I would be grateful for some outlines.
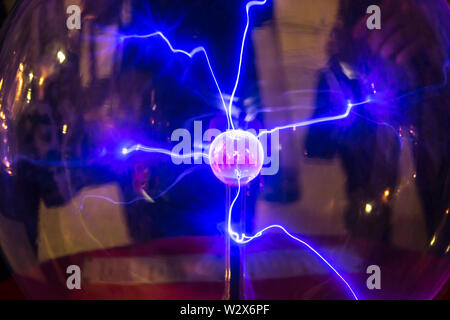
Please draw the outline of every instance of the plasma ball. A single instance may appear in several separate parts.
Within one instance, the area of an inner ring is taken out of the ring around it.
[[[229,130],[217,136],[210,146],[209,153],[209,161],[213,172],[218,179],[227,185],[232,186],[245,185],[257,177],[260,173],[263,165],[264,157],[264,151],[261,143],[256,136],[249,132],[241,130]]]

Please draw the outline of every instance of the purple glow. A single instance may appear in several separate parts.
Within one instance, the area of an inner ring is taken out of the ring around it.
[[[206,58],[211,74],[215,82],[225,108],[229,129],[231,124],[232,131],[237,131],[234,126],[231,116],[231,110],[233,101],[239,85],[243,61],[243,57],[248,33],[250,26],[250,9],[254,6],[261,6],[266,4],[267,0],[262,1],[252,1],[246,4],[246,11],[247,23],[242,37],[241,48],[238,65],[238,69],[235,83],[228,108],[225,104],[223,94],[212,67],[207,53],[204,47],[199,47],[190,52],[174,48],[168,39],[161,32],[157,32],[147,35],[136,35],[123,37],[123,39],[138,38],[149,38],[157,36],[163,39],[167,44],[173,53],[180,53],[185,55],[192,59],[196,54],[202,52]],[[291,238],[304,245],[316,255],[334,272],[350,291],[354,299],[358,300],[357,296],[349,284],[335,268],[321,255],[315,249],[305,242],[289,233],[283,226],[277,225],[270,226],[260,231],[254,236],[250,237],[244,234],[240,235],[233,231],[231,225],[231,220],[232,210],[240,194],[241,186],[241,174],[238,167],[235,168],[238,188],[237,194],[230,206],[228,214],[228,233],[231,239],[237,243],[244,244],[248,243],[260,237],[268,230],[278,228]],[[269,134],[279,130],[291,128],[302,127],[325,122],[341,120],[348,117],[353,107],[361,105],[370,102],[370,99],[359,103],[349,103],[346,112],[340,115],[315,119],[284,126],[277,127],[269,131],[262,132],[258,137],[263,134]],[[177,157],[191,157],[197,155],[193,154],[183,156],[174,154],[167,150],[137,145],[131,148],[125,148],[121,151],[124,155],[135,151],[152,152],[160,153]],[[204,154],[197,154],[200,155],[204,156]]]

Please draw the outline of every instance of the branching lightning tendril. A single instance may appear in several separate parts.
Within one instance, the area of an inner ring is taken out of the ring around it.
[[[259,137],[266,134],[270,134],[276,131],[301,127],[309,126],[321,123],[335,121],[344,119],[348,117],[354,107],[362,105],[372,101],[369,99],[362,102],[356,103],[351,103],[349,102],[345,113],[339,115],[317,118],[312,119],[282,126],[276,127],[273,129],[267,131],[263,131],[257,136]]]
[[[242,39],[240,55],[238,65],[238,70],[234,87],[231,96],[229,105],[228,110],[229,117],[231,117],[232,108],[232,104],[237,91],[239,85],[242,67],[244,51],[248,33],[250,26],[250,9],[254,6],[262,6],[266,4],[267,0],[261,1],[252,1],[246,4],[246,24]],[[231,119],[231,124],[233,129],[235,128]]]
[[[115,205],[130,205],[139,201],[148,201],[148,196],[139,197],[129,201],[117,201],[105,196],[97,195],[86,195],[81,199],[80,206],[80,210],[83,210],[86,202],[89,199],[100,199],[111,203]],[[155,196],[151,197],[152,202],[159,199],[167,194],[171,190],[183,179],[188,175],[194,172],[201,167],[196,166],[189,169],[180,174],[175,180],[175,181],[159,194]]]
[[[165,149],[161,148],[147,147],[139,144],[133,146],[129,148],[124,148],[122,149],[122,153],[123,155],[127,155],[134,152],[140,151],[148,153],[153,153],[166,155],[171,157],[174,159],[179,159],[200,158],[202,157],[206,159],[210,156],[207,153],[197,152],[185,154],[180,155],[182,154],[175,153]]]
[[[236,195],[229,208],[228,217],[228,232],[231,238],[237,243],[242,244],[246,244],[264,235],[263,234],[272,229],[279,229],[292,239],[298,242],[304,246],[312,252],[326,264],[339,278],[346,286],[351,293],[354,299],[359,300],[353,289],[345,279],[319,252],[306,242],[288,232],[284,226],[278,225],[272,225],[265,228],[256,233],[254,236],[248,236],[244,234],[244,233],[240,235],[233,230],[231,222],[232,214],[234,206],[240,195],[241,191],[241,185],[239,177],[238,179],[238,187]]]

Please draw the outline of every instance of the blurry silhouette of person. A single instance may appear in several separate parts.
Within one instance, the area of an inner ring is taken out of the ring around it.
[[[310,128],[305,146],[308,157],[329,159],[340,156],[347,178],[348,205],[345,218],[346,226],[351,235],[382,241],[390,241],[391,202],[398,183],[399,152],[402,144],[397,136],[404,136],[411,142],[417,171],[414,175],[425,215],[427,233],[433,250],[443,253],[449,244],[449,224],[446,212],[449,206],[450,194],[450,135],[449,124],[450,96],[446,80],[448,56],[448,43],[450,15],[448,5],[442,0],[424,1],[358,1],[340,0],[338,20],[332,33],[329,48],[331,58],[326,69],[319,74],[318,92],[314,117],[331,116],[345,113],[350,103],[354,103],[349,117],[341,121],[316,125]],[[380,30],[369,30],[366,24],[368,17],[366,11],[369,5],[380,5],[382,26]]]

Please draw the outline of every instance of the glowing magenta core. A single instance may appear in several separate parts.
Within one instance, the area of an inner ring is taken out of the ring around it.
[[[209,154],[210,165],[216,177],[224,183],[231,186],[237,186],[239,181],[241,185],[245,185],[257,177],[260,173],[263,165],[264,157],[264,151],[262,145],[256,136],[249,132],[241,130],[229,130],[219,135],[212,143],[210,147]]]

